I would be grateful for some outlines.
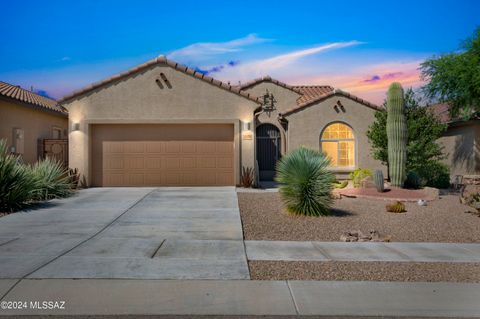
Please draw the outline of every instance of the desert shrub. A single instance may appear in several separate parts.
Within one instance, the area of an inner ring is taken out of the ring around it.
[[[79,186],[80,179],[80,175],[78,168],[72,169],[71,167],[68,171],[68,175],[70,183],[72,187],[72,188],[77,189]]]
[[[241,184],[243,187],[250,188],[255,184],[255,178],[254,169],[250,167],[242,167],[241,178]]]
[[[332,202],[331,194],[333,187],[334,176],[328,169],[330,161],[323,153],[302,147],[283,157],[277,164],[277,170],[276,181],[280,183],[279,193],[289,213],[298,215],[315,216],[326,215],[330,214],[330,209]]]
[[[404,187],[406,188],[413,189],[418,189],[422,186],[421,179],[419,175],[419,174],[414,171],[411,171],[407,173],[406,179],[404,183]]]
[[[386,208],[387,212],[397,213],[401,213],[406,212],[406,209],[404,203],[397,201],[391,204],[386,205]]]
[[[360,187],[361,181],[367,177],[372,177],[373,175],[371,170],[369,169],[357,168],[359,169],[357,169],[350,173],[350,178],[352,179],[354,187]]]
[[[349,181],[345,180],[340,182],[337,181],[333,183],[334,188],[341,189],[345,188],[348,184],[348,182]]]
[[[438,188],[442,189],[450,187],[450,174],[448,166],[439,162],[433,161],[428,165],[424,165],[421,169],[417,170],[418,174],[420,177],[422,186],[426,186]]]
[[[17,156],[9,154],[7,145],[5,140],[0,140],[0,212],[10,212],[20,209],[29,203],[32,199],[34,192],[37,187],[36,181],[33,179],[28,167],[19,163]]]
[[[72,185],[67,171],[61,164],[48,159],[39,162],[33,165],[25,165],[17,156],[10,154],[5,140],[0,140],[0,212],[10,212],[19,210],[37,201],[47,200],[52,198],[65,197],[71,194],[72,190]]]
[[[72,192],[73,186],[67,170],[63,167],[61,163],[48,158],[47,158],[29,167],[30,173],[36,182],[36,188],[34,191],[33,199],[39,201],[65,197],[69,196]]]

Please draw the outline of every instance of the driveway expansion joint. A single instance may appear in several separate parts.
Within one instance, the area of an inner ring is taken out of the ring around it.
[[[151,256],[150,258],[152,258],[152,260],[161,248],[164,243],[165,243],[166,239],[162,240],[161,242],[154,252]]]
[[[286,283],[289,291],[290,297],[291,295],[292,302],[295,308],[296,314],[299,315],[299,309],[291,288],[290,285],[290,283],[287,279]]]

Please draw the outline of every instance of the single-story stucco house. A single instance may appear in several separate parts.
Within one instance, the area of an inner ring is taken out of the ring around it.
[[[0,81],[0,139],[5,139],[10,152],[19,156],[27,163],[35,163],[39,158],[43,158],[44,152],[42,141],[45,139],[66,139],[68,133],[67,129],[68,125],[68,112],[54,100],[37,94],[31,91],[24,89],[19,86]]]
[[[91,186],[239,185],[242,167],[257,167],[261,180],[272,180],[276,160],[283,154],[303,145],[326,152],[332,159],[332,170],[343,176],[358,167],[367,167],[373,169],[386,169],[370,156],[370,147],[365,134],[380,107],[343,91],[327,86],[291,86],[268,77],[261,78],[240,86],[234,86],[221,82],[162,56],[149,61],[125,72],[89,86],[62,98],[60,102],[69,111],[69,155],[70,167],[79,169]]]

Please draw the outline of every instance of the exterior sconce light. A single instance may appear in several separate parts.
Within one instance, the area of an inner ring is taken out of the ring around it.
[[[245,131],[251,131],[251,124],[253,123],[249,122],[242,122],[242,130]]]
[[[79,131],[80,129],[80,123],[76,122],[77,123],[73,123],[72,126],[72,131]]]

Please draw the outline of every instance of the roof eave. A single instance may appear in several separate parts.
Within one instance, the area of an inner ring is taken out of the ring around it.
[[[269,82],[277,85],[284,88],[292,91],[300,95],[304,95],[301,91],[290,85],[275,79],[269,76],[265,76],[263,77],[257,78],[242,85],[238,86],[241,90],[246,90],[261,83],[265,82]]]
[[[170,67],[183,73],[211,84],[217,87],[238,95],[258,104],[261,105],[260,99],[248,93],[243,91],[239,88],[215,79],[195,70],[168,59],[164,56],[160,56],[121,73],[112,76],[108,78],[91,84],[83,88],[65,96],[57,101],[61,103],[67,103],[89,93],[93,90],[125,77],[136,73],[154,65],[165,65]]]
[[[39,105],[23,101],[13,98],[5,96],[0,95],[0,100],[6,101],[15,104],[21,105],[25,107],[47,113],[49,114],[58,116],[68,118],[68,111],[66,110],[65,112],[59,111]]]
[[[288,116],[304,109],[316,103],[322,102],[324,100],[333,96],[342,96],[353,100],[377,111],[381,111],[384,109],[379,106],[358,97],[349,93],[339,89],[335,89],[335,90],[318,97],[318,98],[311,100],[297,106],[297,107],[287,111],[282,114],[284,116]]]

